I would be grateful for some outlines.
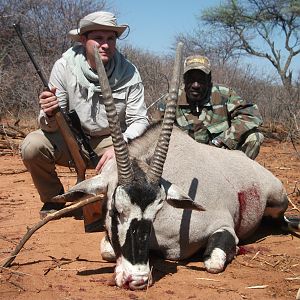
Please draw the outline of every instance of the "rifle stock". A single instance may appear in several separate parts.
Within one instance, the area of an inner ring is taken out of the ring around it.
[[[54,111],[54,116],[64,140],[67,145],[69,151],[74,163],[77,174],[77,184],[81,181],[85,180],[86,164],[81,154],[81,150],[76,139],[65,118],[60,108],[59,108]],[[98,202],[91,203],[84,206],[82,208],[84,223],[85,232],[90,232],[103,231],[102,216],[101,201],[96,201]]]
[[[54,116],[58,126],[60,132],[67,146],[74,163],[77,174],[77,183],[81,181],[85,180],[86,164],[81,154],[81,150],[74,135],[69,126],[60,108],[59,108],[54,111]]]

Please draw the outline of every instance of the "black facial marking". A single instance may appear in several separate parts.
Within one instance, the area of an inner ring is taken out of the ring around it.
[[[118,233],[118,227],[117,229],[118,223],[118,214],[116,210],[112,210],[115,212],[111,215],[111,231],[112,233],[111,244],[115,252],[117,258],[118,257],[121,255],[121,247],[119,242]]]
[[[148,250],[152,221],[150,220],[140,220],[134,219],[132,220],[126,236],[125,244],[121,247],[119,240],[118,226],[119,224],[119,213],[115,206],[115,201],[122,201],[122,199],[116,199],[116,192],[112,196],[112,208],[109,213],[111,217],[112,245],[117,257],[123,254],[131,263],[147,263],[148,259]],[[133,205],[137,205],[143,213],[148,206],[154,202],[160,190],[159,184],[150,184],[147,179],[146,174],[140,167],[137,160],[133,158],[132,163],[134,178],[131,183],[122,186],[128,195]]]
[[[151,220],[141,220],[133,219],[130,225],[130,227],[127,233],[126,238],[125,244],[122,246],[121,250],[124,257],[133,264],[147,264],[149,257],[149,240],[151,232],[152,224]]]
[[[134,172],[134,179],[131,183],[124,186],[125,191],[126,191],[130,198],[132,203],[138,205],[141,209],[142,211],[146,211],[145,210],[149,204],[153,203],[153,202],[156,198],[159,191],[159,185],[154,185],[149,183],[147,180],[145,172],[139,167],[138,162],[134,159],[133,158],[132,165]]]

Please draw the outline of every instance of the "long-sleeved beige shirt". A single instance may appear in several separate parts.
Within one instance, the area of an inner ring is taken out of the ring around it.
[[[49,87],[57,87],[56,94],[58,98],[60,107],[65,111],[76,110],[80,120],[84,132],[90,136],[100,136],[109,134],[109,128],[102,96],[96,91],[91,99],[87,101],[87,90],[83,89],[78,83],[75,75],[68,70],[66,61],[62,56],[54,65],[50,76]],[[136,84],[114,92],[113,95],[117,111],[119,116],[122,129],[125,140],[132,139],[141,135],[146,129],[149,124],[146,107],[144,100],[144,88],[142,82]],[[49,117],[41,110],[39,118],[40,128],[48,132],[55,132],[58,128],[54,117]],[[138,72],[134,66],[135,73]]]

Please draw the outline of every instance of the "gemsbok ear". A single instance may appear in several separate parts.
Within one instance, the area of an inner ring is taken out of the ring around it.
[[[162,179],[161,183],[165,190],[166,194],[166,201],[172,206],[176,208],[187,209],[195,210],[200,211],[205,211],[205,209],[200,205],[195,202],[175,184],[172,184]]]
[[[59,202],[73,202],[85,199],[91,196],[94,196],[102,193],[106,194],[107,190],[107,182],[105,178],[104,179],[102,174],[100,174],[80,182],[71,188],[70,187],[69,191],[61,195],[55,196],[52,201]]]

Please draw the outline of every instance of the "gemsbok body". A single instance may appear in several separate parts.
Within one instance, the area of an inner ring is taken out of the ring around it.
[[[107,233],[107,239],[103,240],[102,255],[107,249],[116,257],[115,280],[117,286],[133,289],[142,289],[151,284],[151,278],[149,262],[149,251],[152,250],[171,260],[185,259],[204,249],[204,265],[208,272],[217,273],[223,271],[225,267],[235,256],[239,241],[248,237],[256,230],[264,216],[282,219],[288,206],[287,194],[280,180],[258,163],[248,158],[243,152],[221,149],[198,143],[178,128],[172,129],[178,92],[182,45],[178,45],[169,99],[163,123],[150,127],[144,135],[126,144],[119,127],[115,109],[103,67],[97,53],[97,69],[104,99],[107,106],[107,112],[116,155],[116,159],[105,164],[101,174],[77,184],[65,194],[55,198],[64,201],[71,201],[105,192],[107,196],[102,205]]]

